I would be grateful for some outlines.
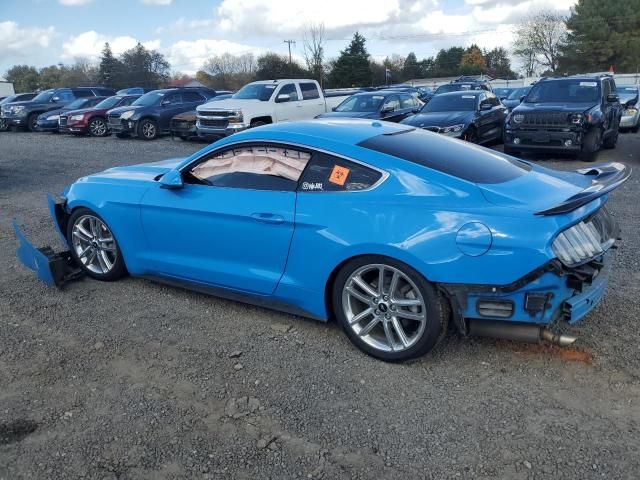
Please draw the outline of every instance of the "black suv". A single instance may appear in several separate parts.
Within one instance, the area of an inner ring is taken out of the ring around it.
[[[175,115],[193,110],[199,105],[205,103],[216,96],[216,91],[207,88],[183,87],[157,90],[144,94],[129,106],[116,108],[107,112],[109,128],[115,133],[118,138],[125,138],[131,135],[137,136],[145,140],[154,140],[162,134],[169,134],[171,120]]]
[[[29,101],[14,102],[2,106],[2,118],[9,127],[13,126],[26,128],[32,131],[37,131],[37,120],[39,115],[51,110],[56,110],[61,108],[77,99],[82,98],[98,96],[111,96],[115,94],[115,90],[101,87],[79,87],[75,88],[63,88],[51,89],[43,91]]]
[[[461,76],[447,84],[440,85],[436,90],[429,94],[422,100],[427,103],[435,96],[440,94],[461,91],[483,90],[492,92],[491,85],[485,80],[470,76]]]
[[[0,102],[0,131],[5,131],[9,129],[9,125],[1,115],[1,111],[4,110],[9,111],[10,107],[8,104],[16,102],[27,101],[33,99],[38,93],[21,93],[5,97]],[[4,105],[8,105],[5,108]]]
[[[622,111],[614,80],[609,74],[596,76],[576,76],[560,78],[543,78],[534,85],[521,103],[510,113],[505,124],[504,141],[504,153],[533,152],[537,151],[574,153],[586,161],[593,161],[601,147],[615,148]]]

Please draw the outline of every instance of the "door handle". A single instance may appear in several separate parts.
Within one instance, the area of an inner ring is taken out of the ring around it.
[[[284,223],[284,217],[280,215],[269,213],[251,213],[251,218],[259,222],[273,224],[279,224]]]

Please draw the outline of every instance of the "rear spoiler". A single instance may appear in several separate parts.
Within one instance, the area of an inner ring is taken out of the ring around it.
[[[579,169],[574,172],[587,176],[593,177],[590,185],[580,192],[570,197],[561,203],[544,211],[536,212],[536,215],[555,215],[570,212],[610,192],[618,187],[622,184],[630,177],[632,170],[629,166],[616,162],[611,162],[588,168]]]

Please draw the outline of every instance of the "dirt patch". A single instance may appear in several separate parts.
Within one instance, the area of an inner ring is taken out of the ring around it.
[[[591,365],[593,361],[593,355],[591,352],[580,350],[574,347],[562,347],[550,344],[540,344],[522,343],[497,340],[496,347],[507,349],[519,353],[537,355],[545,355],[549,357],[557,358],[564,361],[577,362]]]
[[[37,423],[29,420],[18,420],[13,422],[0,424],[0,445],[3,445],[18,442],[22,440],[37,429]]]

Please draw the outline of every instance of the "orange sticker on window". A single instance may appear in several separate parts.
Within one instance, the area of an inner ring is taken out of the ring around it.
[[[349,169],[341,166],[335,165],[333,169],[329,178],[329,182],[342,186],[345,184],[348,175],[350,171]]]

